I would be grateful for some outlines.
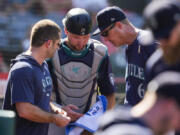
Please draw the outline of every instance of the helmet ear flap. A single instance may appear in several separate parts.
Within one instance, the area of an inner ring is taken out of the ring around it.
[[[81,35],[86,35],[90,33],[92,29],[92,22],[91,18],[89,14],[86,10],[79,8],[74,8],[72,9],[68,12],[66,16],[62,21],[63,25],[66,27],[67,31],[68,31],[74,34]]]

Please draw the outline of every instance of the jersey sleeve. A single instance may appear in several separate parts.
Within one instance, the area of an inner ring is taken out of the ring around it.
[[[98,74],[98,85],[100,89],[101,94],[106,95],[108,95],[114,93],[116,91],[116,87],[114,83],[113,72],[112,74],[112,69],[109,57],[107,54],[102,61],[102,62],[99,69]]]
[[[147,58],[148,58],[154,53],[157,48],[159,44],[159,43],[155,41],[156,42],[154,42],[150,45],[145,47],[146,55],[147,53]]]
[[[33,78],[32,69],[31,69],[28,67],[22,67],[24,68],[20,68],[15,70],[11,73],[11,85],[10,83],[11,87],[12,99],[12,104],[14,104],[20,102],[28,102],[33,104],[34,102],[34,97]]]

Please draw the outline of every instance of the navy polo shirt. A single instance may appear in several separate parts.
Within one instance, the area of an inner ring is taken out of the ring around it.
[[[38,64],[31,56],[27,56],[27,55],[22,54],[16,57],[16,59],[12,61],[11,68],[10,73],[9,71],[8,84],[6,90],[5,99],[3,107],[3,109],[16,111],[15,112],[17,113],[16,126],[16,135],[47,135],[48,131],[48,123],[41,123],[35,122],[19,117],[19,116],[16,109],[15,104],[21,102],[26,102],[36,106],[45,111],[49,113],[50,109],[49,105],[52,88],[52,82],[48,68],[47,63],[45,62],[41,65]]]

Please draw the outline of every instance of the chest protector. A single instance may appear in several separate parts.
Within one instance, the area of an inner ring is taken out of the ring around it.
[[[90,39],[88,43],[86,48],[83,51],[79,52],[75,52],[68,48],[66,45],[62,44],[60,50],[56,51],[56,52],[53,58],[54,72],[57,78],[58,92],[61,102],[60,104],[64,106],[64,105],[73,104],[79,107],[79,111],[77,112],[84,113],[85,113],[95,101],[96,99],[97,89],[97,85],[98,69],[100,66],[103,59],[107,54],[107,48],[98,41]],[[76,58],[83,59],[88,56],[86,54],[90,51],[93,51],[93,57],[88,57],[88,62],[90,58],[92,63],[92,66],[90,66],[84,62],[80,60],[76,60],[78,59]],[[65,58],[71,59],[64,62],[62,63],[60,59],[61,59],[59,54],[62,48],[63,50],[64,48],[65,56],[61,56]],[[92,50],[92,45],[94,49]]]

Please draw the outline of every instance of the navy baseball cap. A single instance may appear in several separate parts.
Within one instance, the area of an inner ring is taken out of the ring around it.
[[[67,12],[69,13],[67,13],[65,18],[62,20],[63,24],[67,29],[70,32],[77,35],[86,35],[90,33],[92,29],[92,22],[91,18],[89,14],[85,9],[79,8],[72,8],[72,9]]]
[[[179,72],[171,71],[166,71],[164,72],[163,72],[159,74],[149,83],[147,89],[148,87],[148,91],[155,91],[157,94],[158,95],[162,96],[166,98],[171,98],[175,100],[178,104],[180,107],[180,74]]]
[[[145,9],[143,13],[143,14],[145,21],[145,25],[149,28],[152,33],[152,36],[156,39],[161,39],[168,38],[172,30],[176,25],[177,23],[180,19],[180,2],[175,0],[155,0],[148,4],[148,5]]]
[[[107,7],[99,11],[96,17],[96,20],[98,24],[98,29],[94,31],[96,32],[93,33],[93,37],[94,36],[102,32],[103,31],[112,24],[119,21],[123,20],[127,17],[126,16],[122,10],[121,8],[120,10],[120,8],[116,6],[111,6],[113,7]]]

